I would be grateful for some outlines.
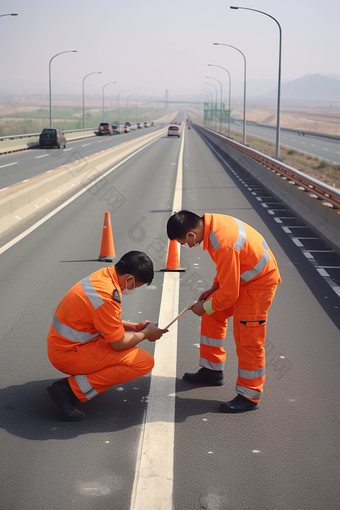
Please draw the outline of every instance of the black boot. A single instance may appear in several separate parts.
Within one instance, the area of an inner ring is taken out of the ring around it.
[[[259,403],[254,402],[250,400],[249,400],[241,395],[237,395],[234,399],[225,403],[221,404],[220,408],[222,412],[231,413],[239,413],[258,409],[259,405]]]
[[[75,406],[78,399],[77,398],[72,391],[72,390],[67,379],[63,379],[53,383],[52,385],[47,388],[48,393],[50,397],[57,405],[63,416],[69,421],[76,421],[81,420],[85,417],[85,413],[76,409]]]
[[[184,380],[197,384],[207,386],[220,386],[224,384],[224,379],[222,371],[212,370],[202,367],[198,372],[194,373],[185,373],[183,377]]]

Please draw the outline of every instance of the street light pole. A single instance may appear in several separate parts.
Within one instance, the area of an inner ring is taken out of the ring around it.
[[[129,91],[129,89],[127,89],[120,91],[118,94],[118,124],[120,124],[120,107],[119,98],[120,94],[126,91]]]
[[[208,85],[209,85],[215,89],[216,93],[216,104],[215,113],[216,111],[215,120],[215,129],[217,132],[217,111],[216,113],[217,108],[218,96],[217,88],[213,85],[207,82],[203,82]]]
[[[260,13],[271,18],[271,19],[275,21],[279,29],[279,56],[278,79],[278,85],[277,108],[277,118],[276,141],[276,158],[280,160],[280,114],[281,106],[280,108],[281,100],[281,58],[282,36],[282,32],[281,27],[278,21],[274,17],[267,13],[259,10],[249,8],[233,6],[230,6],[231,9],[237,9],[248,10]]]
[[[50,120],[50,127],[52,127],[52,110],[51,91],[51,64],[53,59],[58,56],[65,53],[73,52],[77,52],[77,50],[67,50],[69,51],[64,51],[57,54],[52,57],[49,62],[49,102]]]
[[[103,122],[105,122],[105,117],[104,100],[104,90],[107,85],[111,84],[115,84],[117,82],[108,82],[110,83],[106,83],[103,87],[102,90],[102,94],[103,110]]]
[[[215,45],[222,45],[230,47],[238,51],[243,56],[244,62],[244,103],[243,122],[243,144],[246,145],[246,58],[244,54],[237,48],[228,44],[222,43],[212,43]]]
[[[223,69],[228,73],[229,77],[229,133],[228,135],[230,139],[231,137],[231,75],[229,71],[223,67],[218,65],[207,64],[210,66],[219,67]]]
[[[221,91],[220,106],[220,133],[222,132],[221,129],[221,119],[222,103],[223,91],[222,84],[219,80],[213,77],[206,76],[206,78],[213,79],[219,82],[221,87]]]
[[[83,129],[85,129],[85,108],[84,91],[84,82],[87,77],[94,74],[102,74],[102,72],[93,72],[88,74],[83,78],[82,83],[82,87],[83,105]]]

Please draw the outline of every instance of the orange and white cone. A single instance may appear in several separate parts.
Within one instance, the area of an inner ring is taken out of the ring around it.
[[[184,272],[185,270],[184,268],[180,268],[179,261],[178,252],[177,241],[175,240],[170,240],[169,243],[168,253],[166,267],[167,268],[161,269],[161,271],[178,272]]]
[[[102,238],[100,253],[99,258],[100,261],[112,261],[115,257],[115,251],[112,232],[110,216],[110,212],[105,212],[104,219]]]

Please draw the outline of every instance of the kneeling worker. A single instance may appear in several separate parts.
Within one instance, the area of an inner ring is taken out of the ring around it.
[[[201,294],[192,309],[195,314],[202,317],[200,343],[200,370],[195,373],[185,373],[183,379],[197,384],[219,386],[223,384],[223,370],[226,358],[224,347],[224,341],[227,328],[227,318],[233,315],[233,330],[238,360],[238,376],[236,384],[237,396],[232,400],[221,405],[221,410],[228,413],[238,413],[258,409],[265,379],[265,347],[267,315],[276,291],[277,285],[281,280],[276,261],[263,236],[244,222],[234,217],[217,214],[205,214],[201,217],[192,212],[183,210],[169,217],[167,225],[168,237],[177,241],[188,248],[199,246],[203,241],[203,249],[208,251],[216,267],[216,274],[212,287]]]
[[[153,262],[144,252],[132,251],[125,254],[116,265],[101,269],[83,279],[71,288],[59,303],[47,338],[48,356],[54,367],[72,376],[57,381],[47,388],[50,397],[58,406],[63,416],[70,421],[76,421],[85,418],[85,413],[75,408],[77,400],[86,402],[109,387],[135,379],[150,372],[154,364],[153,356],[144,350],[135,346],[145,339],[153,342],[159,339],[165,332],[149,321],[143,321],[139,323],[131,323],[121,320],[121,296],[127,294],[144,284],[150,284],[154,277]]]

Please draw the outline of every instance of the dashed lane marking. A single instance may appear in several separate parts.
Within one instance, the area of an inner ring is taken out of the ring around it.
[[[14,162],[0,166],[0,168],[4,168],[10,166],[18,164],[18,162]]]

